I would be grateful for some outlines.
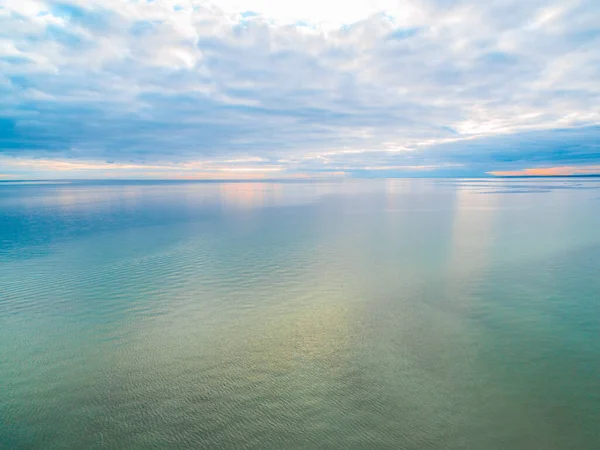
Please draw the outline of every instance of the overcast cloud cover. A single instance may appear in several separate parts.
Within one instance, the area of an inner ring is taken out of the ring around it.
[[[552,1],[524,0],[459,1],[443,0],[367,1],[228,0],[209,2],[194,0],[0,0],[0,178],[154,177],[227,178],[335,176],[480,176],[490,172],[543,174],[600,173],[600,3],[596,0]]]

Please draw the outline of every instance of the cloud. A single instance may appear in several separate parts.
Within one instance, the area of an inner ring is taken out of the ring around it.
[[[482,175],[488,172],[561,164],[578,166],[600,163],[598,140],[600,120],[600,8],[592,1],[492,1],[488,2],[432,0],[353,2],[280,2],[228,0],[215,3],[192,0],[169,1],[5,0],[0,8],[0,128],[1,172],[48,177],[66,164],[79,164],[78,172],[118,171],[134,164],[136,171],[179,174],[191,165],[206,165],[215,160],[256,159],[246,169],[276,167],[284,174],[345,172],[354,176],[433,175]]]
[[[600,175],[600,165],[592,165],[588,166],[565,166],[536,168],[530,168],[508,171],[494,171],[490,172],[491,175],[508,177],[515,176],[563,176],[586,175]]]
[[[70,179],[93,178],[155,178],[196,179],[262,179],[275,178],[280,179],[337,177],[347,175],[342,171],[321,171],[314,173],[306,173],[299,171],[290,171],[281,165],[264,164],[264,160],[257,158],[243,158],[228,160],[216,160],[192,161],[176,164],[166,162],[150,164],[122,163],[57,159],[21,158],[14,158],[0,157],[0,166],[13,173],[9,174],[0,174],[0,178],[18,178],[19,174],[25,175],[29,173],[37,174],[37,178],[59,178]]]

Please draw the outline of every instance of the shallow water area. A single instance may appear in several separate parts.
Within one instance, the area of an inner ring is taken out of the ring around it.
[[[600,449],[600,180],[590,179],[353,180],[329,182],[124,182],[0,183],[0,448],[20,449],[115,448],[302,449]]]

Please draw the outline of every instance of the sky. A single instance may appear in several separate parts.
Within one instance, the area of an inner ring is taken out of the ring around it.
[[[299,0],[0,0],[0,179],[136,178],[197,179],[299,179],[357,177],[444,177],[580,175],[600,174],[600,3],[596,0],[372,0],[334,1]]]

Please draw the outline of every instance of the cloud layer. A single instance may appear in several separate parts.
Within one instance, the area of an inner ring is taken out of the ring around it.
[[[543,1],[398,1],[331,3],[324,9],[316,2],[225,1],[215,4],[193,0],[123,0],[83,1],[3,0],[0,11],[0,174],[69,177],[98,175],[211,177],[247,175],[273,177],[344,174],[359,176],[479,175],[558,166],[592,167],[600,163],[600,8],[595,1]]]

